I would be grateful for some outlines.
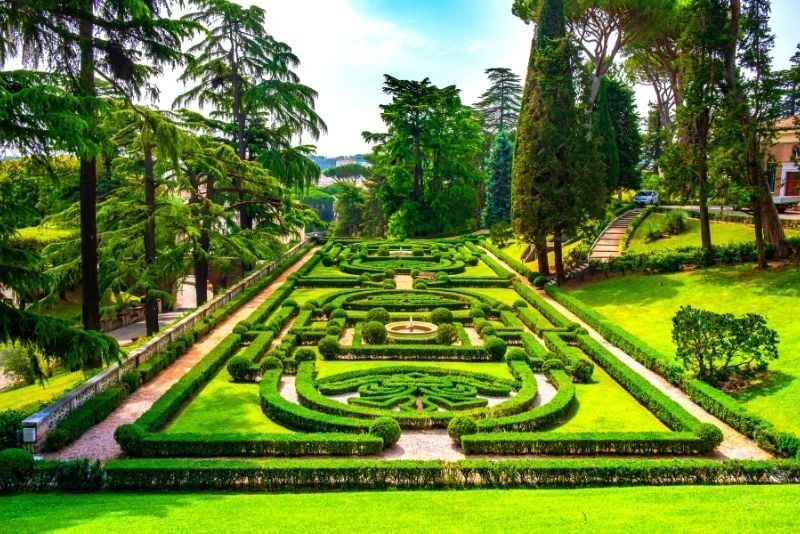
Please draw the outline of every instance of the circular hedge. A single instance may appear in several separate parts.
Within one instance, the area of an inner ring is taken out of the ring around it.
[[[460,445],[461,437],[465,435],[473,434],[477,433],[477,424],[473,418],[465,415],[459,415],[452,418],[448,425],[447,430],[449,436],[455,443]]]
[[[366,343],[373,344],[383,344],[386,342],[388,334],[385,325],[379,321],[369,321],[363,326],[362,333],[362,338]]]
[[[515,361],[528,361],[528,356],[524,349],[517,347],[510,347],[506,353],[505,358],[506,362]]]
[[[260,369],[262,373],[269,370],[278,369],[283,370],[283,364],[280,359],[274,356],[266,356],[260,365]]]
[[[388,448],[394,445],[399,441],[401,434],[401,428],[398,422],[394,419],[390,417],[379,417],[370,424],[369,430],[369,434],[375,436],[380,437],[384,443],[384,448]]]
[[[316,354],[314,350],[308,347],[301,347],[296,349],[294,353],[294,358],[296,362],[312,361],[316,360]]]

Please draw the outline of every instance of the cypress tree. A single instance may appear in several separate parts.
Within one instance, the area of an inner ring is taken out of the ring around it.
[[[617,143],[615,128],[610,111],[608,93],[608,81],[602,79],[594,114],[594,118],[592,126],[593,132],[593,138],[596,143],[605,168],[605,182],[609,191],[615,189],[619,183],[620,167],[620,160]]]
[[[513,153],[513,144],[505,132],[501,131],[495,138],[486,164],[489,174],[486,186],[486,204],[482,213],[482,225],[488,228],[499,222],[511,222],[511,173]]]

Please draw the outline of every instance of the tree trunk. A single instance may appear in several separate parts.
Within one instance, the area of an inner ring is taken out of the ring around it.
[[[554,258],[556,277],[556,281],[559,286],[565,281],[564,265],[563,264],[561,229],[556,229],[554,237]]]
[[[100,298],[98,280],[98,268],[96,204],[97,161],[95,157],[80,156],[80,203],[81,237],[82,301],[82,318],[84,328],[88,330],[100,330]],[[88,20],[81,20],[79,25],[80,45],[80,62],[79,91],[81,96],[95,97],[94,62],[93,33],[93,23]],[[85,364],[86,368],[96,367],[103,363],[98,359],[89,359]],[[95,122],[94,111],[89,121]],[[87,9],[91,10],[91,3],[87,3]]]
[[[194,268],[195,278],[196,304],[198,308],[207,302],[207,290],[209,266],[208,263],[208,255],[210,248],[210,240],[208,230],[204,228],[201,232],[199,240],[200,250],[195,252]]]
[[[712,247],[710,227],[710,222],[708,206],[708,175],[707,150],[709,130],[710,114],[710,110],[706,107],[696,121],[697,139],[697,158],[698,180],[698,196],[701,234],[701,245],[704,250],[710,251]]]
[[[151,270],[156,258],[155,200],[155,191],[154,168],[152,145],[146,140],[143,144],[144,160],[144,182],[146,213],[147,218],[144,235],[145,263],[147,268]],[[159,332],[158,309],[158,303],[157,299],[148,294],[145,299],[146,332],[148,336]]]
[[[766,255],[765,245],[763,233],[762,220],[761,213],[763,205],[756,196],[752,196],[751,198],[753,213],[753,218],[757,256],[758,267],[765,270],[768,266]]]
[[[246,159],[246,152],[247,146],[245,136],[245,117],[242,106],[242,88],[241,77],[239,72],[238,59],[235,50],[235,45],[232,45],[230,55],[233,91],[232,113],[236,126],[236,137],[237,155],[242,159]],[[241,229],[252,229],[253,222],[246,205],[242,205],[239,209],[239,224]],[[243,186],[241,178],[234,178],[234,187],[238,189]],[[243,200],[243,195],[240,191],[239,196],[239,201]]]
[[[546,276],[550,276],[549,261],[547,251],[547,243],[545,234],[537,234],[534,240],[534,244],[536,248],[537,262],[537,269],[540,274]]]

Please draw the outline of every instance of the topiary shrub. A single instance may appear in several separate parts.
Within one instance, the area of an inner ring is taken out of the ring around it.
[[[384,443],[384,448],[389,448],[398,442],[401,435],[401,428],[398,422],[394,419],[390,417],[378,417],[370,425],[368,434],[382,438]]]
[[[368,274],[364,273],[364,274],[359,275],[358,280],[359,284],[364,284],[371,281],[370,277]]]
[[[446,283],[450,281],[450,278],[448,274],[444,272],[440,271],[435,274],[435,279],[438,281],[444,282]]]
[[[388,245],[380,245],[377,251],[377,255],[383,257],[387,257],[390,255],[390,251]]]
[[[133,424],[125,424],[118,426],[114,432],[114,439],[120,446],[125,453],[129,455],[133,455],[137,453],[140,444],[143,438],[144,432],[140,426]]]
[[[326,327],[326,333],[327,335],[336,336],[337,338],[341,336],[343,330],[342,327],[336,324],[331,324]]]
[[[450,323],[453,321],[453,315],[452,311],[446,308],[436,308],[429,313],[429,321],[435,324]]]
[[[245,382],[254,380],[257,368],[255,368],[250,360],[246,356],[238,355],[230,359],[226,367],[234,382]]]
[[[533,282],[535,286],[539,288],[543,288],[548,282],[548,278],[544,276],[541,275],[534,278]]]
[[[524,308],[528,307],[528,303],[524,300],[522,299],[518,299],[514,301],[513,306],[515,308]]]
[[[465,435],[476,434],[478,429],[474,419],[465,415],[457,415],[451,419],[448,425],[447,430],[449,436],[457,445],[461,445],[461,437]]]
[[[303,305],[303,309],[314,310],[318,309],[319,308],[319,304],[315,299],[314,301],[313,299],[308,301]]]
[[[278,369],[283,370],[283,364],[281,360],[273,356],[268,356],[261,362],[260,369],[262,373],[263,373],[269,370]]]
[[[17,448],[11,448],[0,451],[0,491],[7,492],[19,489],[25,485],[34,472],[34,460],[32,454],[25,449]]]
[[[298,307],[296,300],[290,298],[285,300],[281,303],[281,307]]]
[[[294,358],[296,362],[312,361],[316,360],[316,352],[312,349],[308,347],[301,347],[296,349],[294,353]]]
[[[389,278],[393,278],[397,275],[395,269],[391,268],[388,268],[383,271],[384,276]]]
[[[505,355],[505,359],[507,362],[516,361],[521,361],[528,362],[528,356],[524,349],[517,347],[510,347],[507,351]]]
[[[473,319],[478,318],[485,318],[485,314],[482,309],[474,308],[470,310],[470,315]]]
[[[507,343],[502,339],[494,336],[490,336],[485,339],[484,347],[487,352],[496,359],[501,359],[504,357],[507,347]]]
[[[396,287],[396,283],[394,279],[386,279],[381,282],[381,287],[384,289],[395,289]]]
[[[141,383],[141,373],[135,371],[131,371],[123,374],[120,381],[125,387],[129,394],[137,390]]]
[[[709,423],[703,423],[698,426],[696,432],[697,436],[707,445],[712,448],[718,446],[723,441],[724,437],[722,431],[714,425]]]
[[[413,282],[413,289],[418,290],[426,290],[428,289],[428,285],[424,280],[418,279]]]
[[[0,413],[0,450],[7,448],[16,447],[18,444],[18,435],[22,420],[26,417],[24,413],[14,410],[6,410]]]
[[[440,344],[449,345],[455,343],[458,339],[458,332],[457,328],[454,324],[448,323],[444,323],[439,325],[436,334],[436,342]]]
[[[564,370],[565,366],[562,360],[556,358],[552,358],[544,361],[542,368],[543,371],[556,370]]]
[[[412,268],[410,271],[410,276],[415,277],[419,276],[420,272],[421,271],[417,268]]]
[[[326,303],[323,307],[323,310],[326,316],[330,317],[333,312],[337,309],[338,309],[336,305],[331,302],[328,302],[330,303]]]
[[[496,329],[492,325],[487,322],[486,324],[482,325],[482,327],[479,331],[480,335],[485,338],[491,336],[495,336],[496,334]]]
[[[420,247],[412,247],[411,252],[413,257],[414,256],[423,256],[424,254],[424,250]]]
[[[248,332],[248,328],[241,324],[238,324],[233,328],[232,333],[237,334],[245,334]]]
[[[337,319],[342,318],[346,319],[347,317],[347,313],[344,309],[340,308],[335,308],[337,309],[332,310],[328,317],[331,319]]]
[[[320,353],[323,357],[330,357],[334,356],[340,352],[341,348],[338,338],[331,336],[326,336],[320,340],[317,346]]]
[[[377,321],[368,321],[363,327],[361,334],[362,334],[362,338],[366,343],[373,344],[383,344],[386,342],[388,334],[384,323]]]
[[[538,371],[542,371],[544,366],[544,360],[540,358],[530,358],[529,363],[531,369],[538,372]]]
[[[571,370],[571,376],[573,377],[573,381],[580,383],[590,383],[594,368],[594,364],[582,358],[575,362]]]
[[[329,255],[324,255],[322,258],[322,262],[323,266],[328,267],[332,266],[334,263],[334,259]]]
[[[380,322],[384,324],[390,322],[390,314],[385,308],[381,307],[377,307],[369,310],[366,315],[366,321],[376,321]]]

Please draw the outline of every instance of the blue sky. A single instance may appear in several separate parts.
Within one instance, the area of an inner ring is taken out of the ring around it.
[[[303,62],[298,70],[303,82],[319,91],[318,110],[329,127],[329,134],[317,141],[318,153],[329,156],[344,155],[370,150],[360,136],[362,130],[383,131],[378,105],[388,100],[381,90],[384,72],[400,78],[417,79],[428,77],[438,86],[454,84],[462,90],[462,101],[473,104],[486,87],[485,68],[507,66],[523,76],[526,67],[532,29],[511,14],[511,0],[264,0],[256,1],[238,0],[245,4],[258,4],[267,10],[267,29],[277,38],[288,43]],[[772,30],[776,34],[775,67],[786,67],[800,37],[797,27],[798,0],[773,0]],[[168,73],[162,85],[162,107],[168,107],[174,94],[180,93],[173,74]],[[638,87],[637,98],[642,111],[651,97],[648,88]]]

